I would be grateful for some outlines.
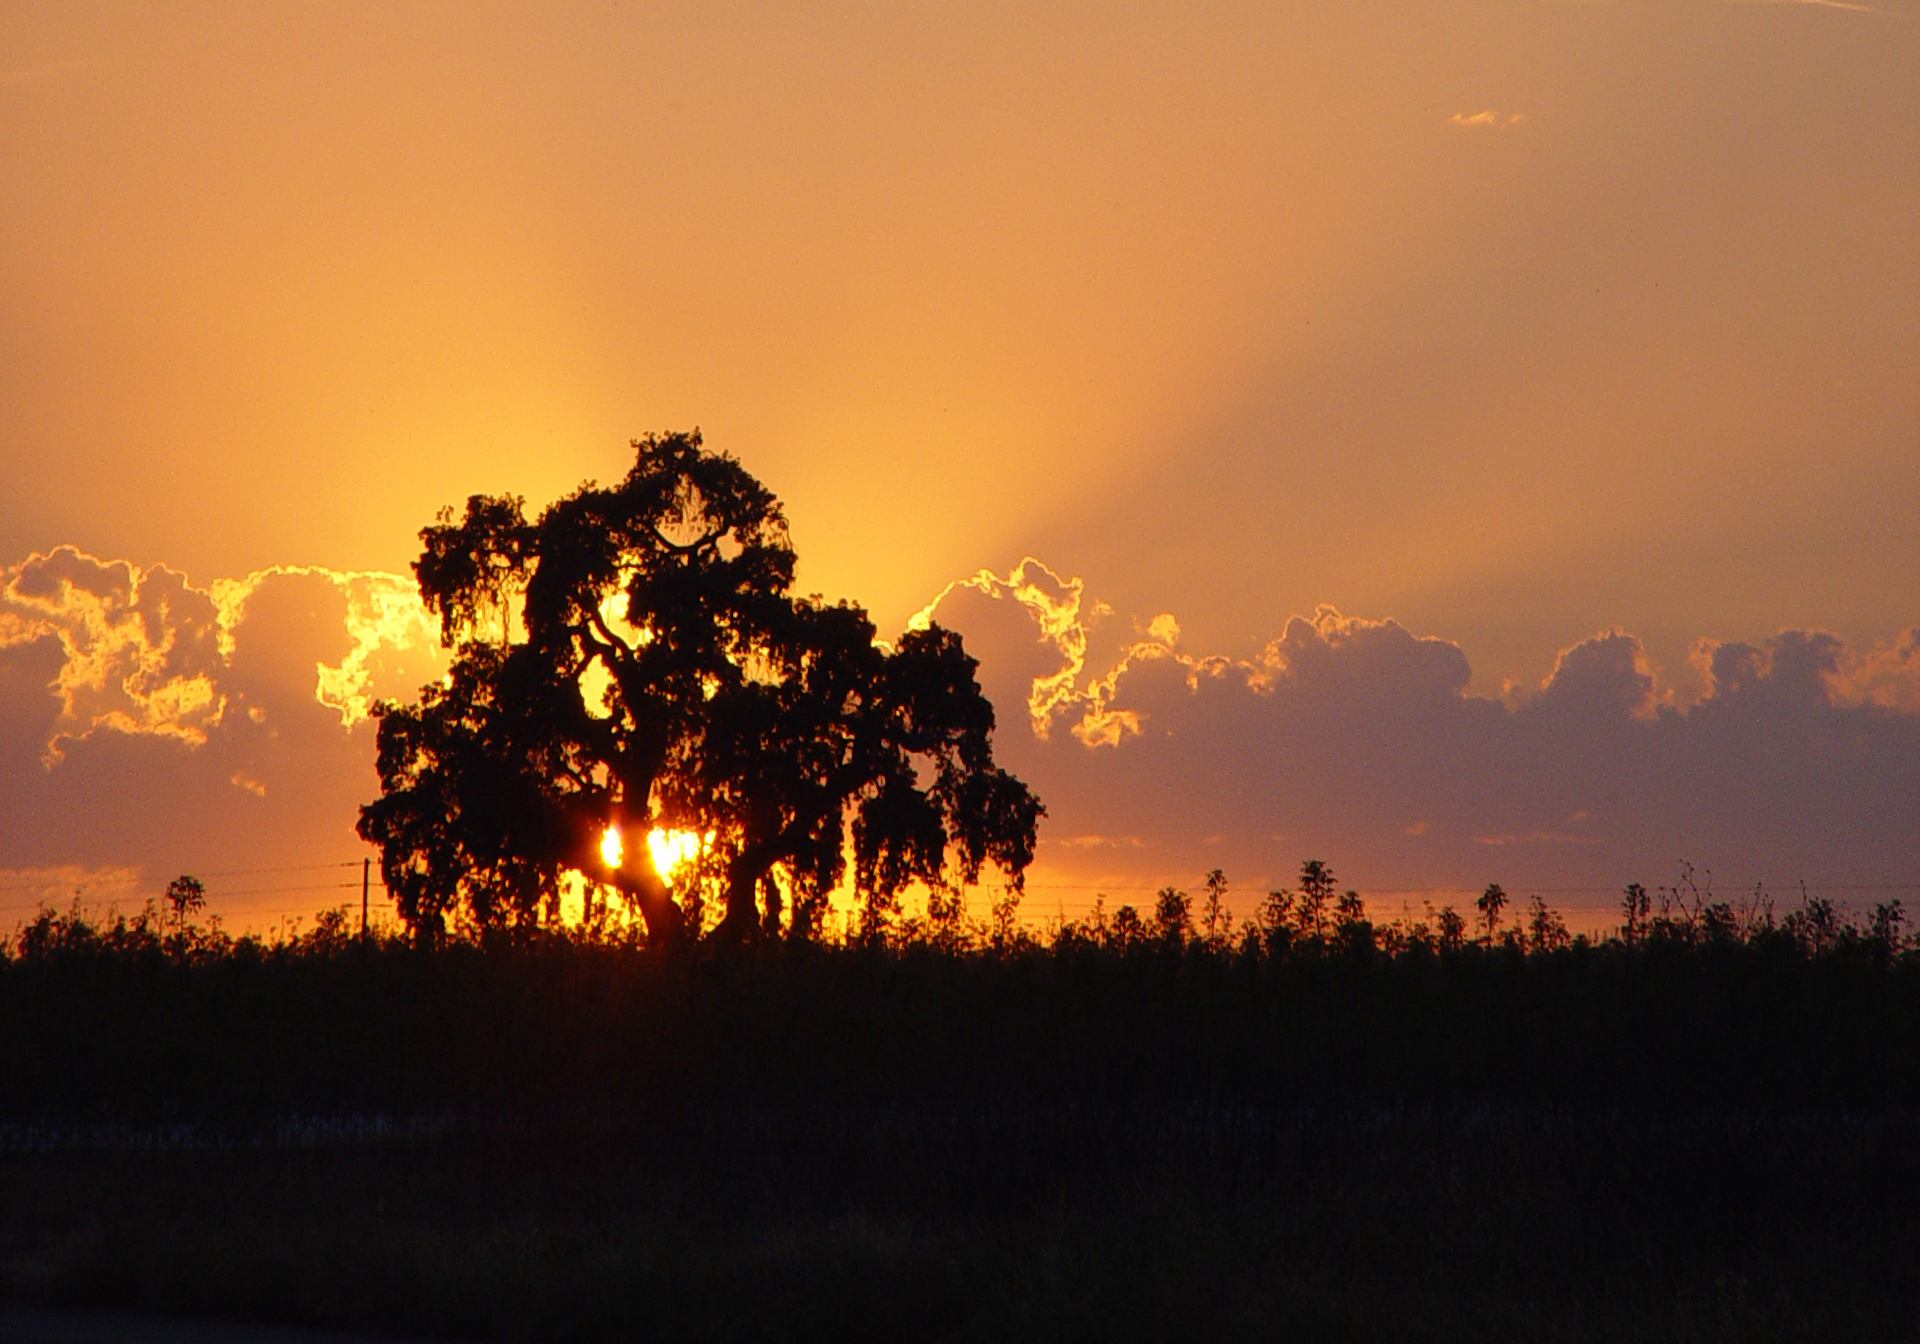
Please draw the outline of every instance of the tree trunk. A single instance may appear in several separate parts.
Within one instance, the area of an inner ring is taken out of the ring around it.
[[[761,872],[755,866],[737,861],[729,867],[725,901],[725,912],[715,934],[726,943],[744,943],[755,939],[761,930],[756,897]]]
[[[616,875],[617,884],[623,892],[639,905],[646,928],[648,945],[655,948],[673,947],[682,941],[685,931],[683,913],[671,898],[668,888],[655,869],[651,855],[642,846],[640,863],[627,862]]]
[[[782,895],[776,878],[770,872],[762,875],[760,882],[764,908],[762,916],[762,932],[768,939],[779,938],[781,931],[782,907]]]

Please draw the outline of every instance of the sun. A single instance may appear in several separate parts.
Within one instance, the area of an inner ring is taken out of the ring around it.
[[[663,880],[671,882],[674,871],[698,855],[708,841],[696,832],[655,828],[648,833],[647,844],[657,870]],[[617,869],[621,865],[625,853],[622,829],[617,823],[605,828],[600,844],[600,857],[608,868]]]
[[[657,869],[663,880],[670,881],[675,870],[698,855],[703,846],[703,839],[699,834],[689,831],[653,829],[648,836],[648,844]]]

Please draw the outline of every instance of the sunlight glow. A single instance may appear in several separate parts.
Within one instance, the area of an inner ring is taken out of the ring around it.
[[[697,856],[705,843],[699,834],[689,831],[655,829],[648,834],[648,842],[656,867],[662,879],[670,882],[675,869]]]
[[[711,835],[704,837],[693,831],[654,829],[647,834],[647,845],[661,879],[671,882],[674,871],[696,856],[711,842]],[[622,832],[619,825],[613,823],[605,829],[600,844],[600,857],[607,867],[616,869],[621,866],[625,852]]]

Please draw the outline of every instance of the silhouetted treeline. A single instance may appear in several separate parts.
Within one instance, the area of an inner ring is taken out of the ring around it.
[[[895,919],[844,945],[781,941],[660,956],[611,939],[552,932],[422,950],[394,938],[358,939],[338,912],[305,935],[266,943],[152,913],[108,920],[44,911],[15,937],[0,968],[0,1115],[7,1119],[255,1121],[290,1113],[543,1114],[619,1118],[679,1107],[1018,1107],[1508,1105],[1595,1108],[1874,1109],[1920,1105],[1920,956],[1892,904],[1857,926],[1816,897],[1778,920],[1758,899],[1738,907],[1680,889],[1627,892],[1620,933],[1577,938],[1540,902],[1515,923],[1485,898],[1475,927],[1455,915],[1375,926],[1353,893],[1336,894],[1324,865],[1307,864],[1299,891],[1269,893],[1256,917],[1230,927],[1218,872],[1199,901],[1168,888],[1147,915],[1125,906],[1033,936],[1004,908],[990,925]]]

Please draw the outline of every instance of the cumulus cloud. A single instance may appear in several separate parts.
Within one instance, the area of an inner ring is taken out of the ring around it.
[[[985,568],[971,577],[955,581],[907,623],[909,629],[925,629],[936,610],[956,593],[971,591],[1011,602],[1031,616],[1036,630],[1034,655],[1038,657],[1041,670],[1031,677],[1031,688],[1024,697],[1035,735],[1045,740],[1056,715],[1077,705],[1085,708],[1085,697],[1074,685],[1084,666],[1089,630],[1111,610],[1101,603],[1084,603],[1084,585],[1080,579],[1063,579],[1031,556],[1018,564],[1004,580]],[[1033,655],[1022,661],[1032,664]],[[1057,668],[1046,670],[1057,660]]]
[[[179,872],[243,863],[291,863],[315,856],[349,861],[361,848],[352,833],[357,805],[374,795],[370,706],[380,696],[409,698],[444,667],[436,629],[404,576],[282,566],[199,587],[166,565],[103,559],[61,546],[0,570],[0,795],[8,799],[7,824],[0,831],[0,866],[19,873],[89,871],[88,890],[116,895],[127,882],[97,875],[137,873],[148,888]]]
[[[1324,857],[1374,888],[1590,887],[1601,904],[1626,881],[1660,882],[1689,859],[1743,884],[1919,882],[1920,870],[1920,630],[1880,648],[1856,649],[1821,631],[1786,631],[1763,644],[1703,644],[1694,653],[1706,692],[1683,705],[1631,633],[1607,630],[1562,651],[1547,679],[1497,699],[1470,694],[1470,664],[1460,646],[1387,620],[1347,616],[1327,606],[1292,620],[1252,658],[1235,659],[1186,649],[1170,616],[1105,642],[1069,609],[1099,611],[1081,584],[1029,560],[1003,580],[987,574],[948,589],[924,616],[961,631],[996,704],[1027,703],[1032,731],[1001,730],[997,749],[1050,806],[1041,857],[1060,881],[1193,879],[1218,864],[1249,882],[1284,881],[1303,857]],[[1037,578],[1043,591],[1073,600],[1040,608],[1019,595]],[[1090,837],[1132,836],[1138,851],[1122,855]]]
[[[1467,653],[1452,641],[1324,606],[1293,619],[1249,657],[1192,649],[1174,615],[1122,618],[1073,578],[1030,558],[1003,576],[984,571],[950,585],[917,618],[960,630],[1002,719],[997,752],[1048,804],[1032,899],[1056,885],[1073,900],[1227,869],[1241,891],[1289,882],[1303,857],[1330,859],[1343,880],[1369,891],[1590,888],[1600,906],[1626,881],[1661,882],[1689,859],[1737,887],[1920,882],[1920,626],[1870,648],[1815,630],[1788,630],[1760,643],[1702,641],[1692,652],[1691,697],[1681,697],[1630,632],[1605,630],[1562,651],[1542,683],[1475,696]],[[0,570],[0,886],[57,899],[82,886],[96,895],[150,895],[178,872],[349,861],[363,851],[352,831],[358,805],[376,794],[371,701],[411,695],[445,668],[434,627],[404,577],[284,567],[198,587],[177,571],[59,549]],[[318,907],[322,894],[279,898]]]
[[[48,640],[58,643],[62,656],[49,687],[60,709],[43,754],[49,765],[63,757],[63,743],[101,729],[172,736],[189,743],[204,742],[207,727],[221,716],[210,674],[220,665],[218,609],[209,594],[190,588],[183,575],[159,565],[143,572],[122,561],[104,562],[64,546],[0,573],[0,652]]]
[[[369,716],[374,700],[393,693],[407,665],[439,642],[439,623],[423,606],[412,578],[383,572],[341,572],[318,567],[281,566],[215,585],[223,615],[223,649],[232,652],[231,630],[244,618],[250,599],[275,581],[310,580],[334,587],[345,606],[342,621],[350,646],[336,664],[316,663],[315,701],[337,712],[346,728]]]
[[[376,682],[391,681],[401,659],[434,645],[438,634],[411,581],[399,575],[281,566],[195,589],[181,573],[159,564],[143,568],[122,560],[102,560],[65,545],[0,571],[0,656],[43,641],[57,645],[61,656],[48,688],[60,708],[43,754],[49,766],[64,758],[67,744],[100,731],[163,736],[199,746],[223,720],[233,699],[231,677],[238,629],[247,621],[250,605],[275,603],[286,589],[317,585],[321,599],[337,593],[347,644],[337,661],[313,661],[314,700],[338,713],[346,728],[368,715]]]

